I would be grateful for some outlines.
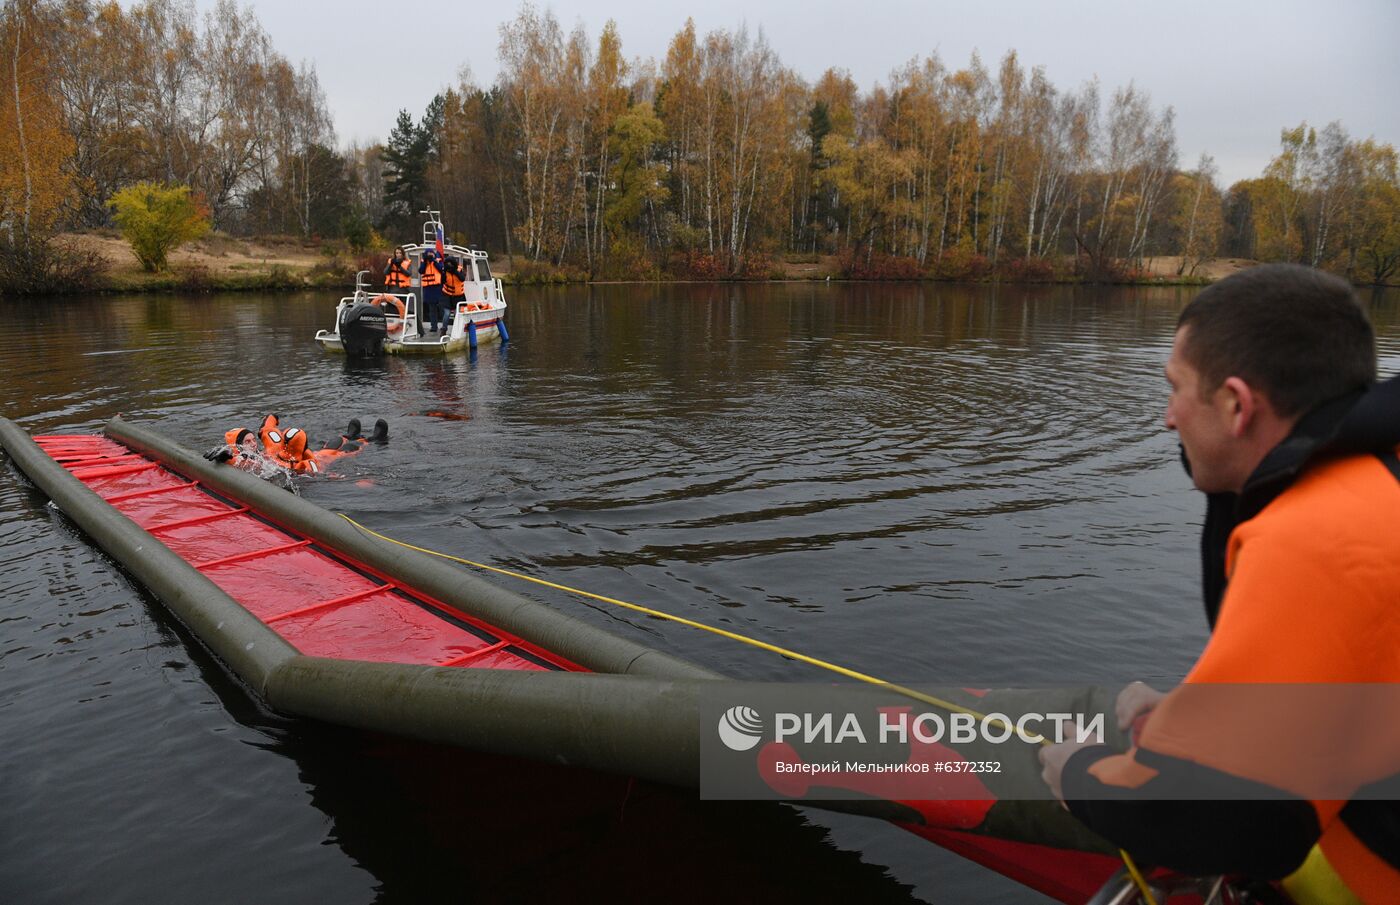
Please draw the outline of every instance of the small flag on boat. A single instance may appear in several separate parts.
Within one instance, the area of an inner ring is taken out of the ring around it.
[[[445,253],[443,232],[441,224],[437,224],[435,228],[435,250],[440,260],[444,257]]]

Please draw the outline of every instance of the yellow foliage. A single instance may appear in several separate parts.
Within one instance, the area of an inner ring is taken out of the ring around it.
[[[209,211],[201,201],[193,196],[188,186],[167,186],[151,182],[141,182],[115,193],[108,203],[114,211],[114,219],[145,269],[153,273],[166,268],[168,253],[182,244],[203,236],[210,228]]]
[[[32,8],[20,4],[9,4],[0,23],[0,223],[8,225],[11,241],[23,243],[46,240],[73,191],[72,179],[65,173],[65,165],[75,145],[66,131],[61,112],[53,100],[52,46],[36,38],[41,33]]]

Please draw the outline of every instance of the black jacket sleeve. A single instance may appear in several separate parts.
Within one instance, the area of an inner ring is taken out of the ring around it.
[[[1184,760],[1137,749],[1132,753],[1138,762],[1157,771],[1156,776],[1134,789],[1102,783],[1088,771],[1095,763],[1116,753],[1104,745],[1080,749],[1065,763],[1061,787],[1069,810],[1087,826],[1147,865],[1167,867],[1187,875],[1240,874],[1262,880],[1281,879],[1298,868],[1320,836],[1321,829],[1312,803],[1277,789]]]

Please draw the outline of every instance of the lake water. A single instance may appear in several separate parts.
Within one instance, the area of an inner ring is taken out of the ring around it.
[[[350,417],[388,419],[392,438],[301,487],[306,498],[396,537],[714,623],[895,681],[994,685],[1141,678],[1169,685],[1191,665],[1206,636],[1196,581],[1196,521],[1201,509],[1161,425],[1166,386],[1161,375],[1177,313],[1194,290],[773,284],[525,288],[509,292],[512,343],[476,356],[352,365],[320,351],[310,335],[330,323],[333,300],[317,295],[134,296],[6,301],[0,361],[8,386],[2,413],[33,432],[96,430],[119,411],[199,450],[272,410],[318,437],[333,437]],[[0,495],[0,902],[396,902],[555,899],[1020,902],[1034,895],[882,822],[716,802],[641,784],[287,721],[269,712],[4,461]],[[528,586],[511,587],[581,618],[735,677],[822,681],[824,673],[717,637]],[[1400,292],[1371,296],[1386,373],[1400,369]]]

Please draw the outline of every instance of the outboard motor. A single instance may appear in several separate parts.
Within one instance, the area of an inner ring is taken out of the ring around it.
[[[387,322],[385,310],[380,306],[367,301],[353,303],[342,313],[338,327],[341,342],[347,356],[371,357],[383,354],[383,345],[387,332]]]

